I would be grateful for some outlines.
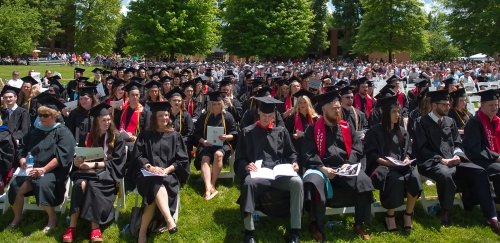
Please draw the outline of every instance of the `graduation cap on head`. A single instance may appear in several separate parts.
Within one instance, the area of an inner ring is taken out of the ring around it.
[[[90,72],[95,73],[99,72],[102,73],[103,71],[103,70],[99,68],[95,68]]]
[[[198,77],[192,80],[195,84],[202,83],[204,85],[205,85],[207,81],[200,77]]]
[[[83,74],[85,70],[86,69],[79,68],[75,68],[74,71],[75,73],[79,73]]]
[[[111,115],[111,114],[108,109],[112,107],[105,102],[104,102],[97,105],[90,109],[89,114],[91,116],[96,118],[100,116]]]
[[[170,76],[165,76],[161,78],[160,79],[159,81],[162,83],[169,82],[171,82],[173,80]]]
[[[334,85],[340,88],[344,87],[344,86],[348,85],[348,81],[347,83],[345,80],[341,80],[337,82],[334,84]]]
[[[301,81],[298,77],[294,76],[293,76],[288,79],[288,83],[291,84],[293,82],[299,82],[300,84]]]
[[[60,91],[64,89],[64,86],[56,79],[50,81],[50,86],[56,86]]]
[[[182,90],[184,90],[189,87],[193,87],[191,88],[195,89],[193,88],[197,85],[196,84],[193,80],[189,81],[188,81],[181,84]]]
[[[228,69],[227,71],[226,69],[226,75],[228,75],[235,76],[235,75],[232,69]]]
[[[375,97],[376,98],[378,99],[384,97],[388,94],[392,96],[397,94],[391,89],[393,86],[387,84],[387,85],[384,86]]]
[[[429,84],[430,84],[430,81],[424,78],[417,78],[415,81],[415,86],[419,87],[422,88],[420,87],[424,87]]]
[[[252,80],[252,87],[254,87],[254,88],[259,86],[265,83],[264,79],[262,77],[258,77]]]
[[[430,97],[432,103],[443,101],[449,101],[449,94],[447,89],[442,89],[444,90],[431,91],[427,93],[427,96]]]
[[[2,90],[0,94],[2,96],[6,93],[11,93],[15,95],[16,97],[18,94],[21,90],[22,89],[8,85],[5,85]]]
[[[112,84],[112,87],[113,89],[122,85],[125,85],[125,81],[120,79],[118,80],[114,80]]]
[[[306,96],[310,99],[311,99],[315,96],[314,95],[313,93],[303,89],[302,89],[298,91],[293,95],[293,96],[297,98],[301,97],[302,96]]]
[[[301,78],[304,79],[308,78],[314,74],[314,71],[309,71],[301,75]]]
[[[166,93],[165,96],[166,99],[169,99],[173,97],[181,97],[183,99],[186,97],[184,93],[179,87],[175,87],[175,88]]]
[[[161,83],[157,81],[153,80],[149,82],[144,86],[146,89],[159,88],[161,87]]]
[[[353,88],[350,86],[346,86],[342,88],[339,91],[339,95],[341,96],[349,94],[352,94],[353,92]]]
[[[62,79],[61,76],[57,75],[55,75],[47,79],[50,81],[57,81]]]
[[[88,81],[89,78],[87,77],[80,77],[76,80],[79,82],[84,82]]]
[[[29,84],[34,85],[38,84],[38,81],[32,77],[31,76],[27,76],[20,79],[25,83],[31,83]]]
[[[310,89],[319,90],[321,86],[322,82],[321,80],[315,79],[310,79],[308,85]]]
[[[104,75],[109,75],[113,72],[107,70],[103,70],[102,73]]]
[[[224,98],[222,96],[223,92],[218,91],[215,91],[208,93],[209,101],[220,101]]]
[[[93,96],[97,93],[96,86],[87,86],[80,88],[79,93],[78,91],[79,96]]]
[[[134,73],[136,70],[134,68],[130,67],[130,68],[125,69],[124,73]]]
[[[467,97],[466,91],[465,88],[461,88],[453,92],[449,93],[450,97],[454,99],[457,98],[463,97]]]
[[[153,112],[168,111],[171,107],[171,106],[170,102],[166,101],[161,101],[163,102],[151,102],[147,103],[149,107],[151,112]]]
[[[356,83],[359,87],[359,85],[368,83],[368,79],[366,77],[362,77],[358,79],[357,79]]]
[[[227,86],[232,84],[233,83],[229,80],[223,80],[219,82],[219,89],[224,86]]]
[[[156,69],[156,67],[155,66],[152,66],[148,67],[148,71],[149,70],[154,72]]]
[[[443,82],[445,83],[445,86],[454,85],[456,85],[457,84],[455,79],[451,77],[447,79],[446,78]]]
[[[113,82],[117,79],[113,78],[115,77],[110,76],[106,77],[105,81],[106,80],[107,81],[112,81]]]
[[[260,101],[259,109],[262,113],[269,114],[275,112],[276,107],[278,104],[282,104],[283,102],[280,101],[271,97],[265,96],[263,97],[255,97],[256,100]]]
[[[395,95],[386,94],[386,96],[382,97],[377,100],[377,105],[383,109],[381,110],[385,110],[385,111],[389,110],[393,108],[399,108],[399,104],[397,98],[397,96]]]
[[[477,95],[481,97],[481,102],[485,102],[495,100],[499,99],[498,98],[498,90],[494,89],[490,89],[488,90],[483,91],[473,94],[476,95]]]
[[[124,87],[125,91],[128,92],[132,91],[133,90],[140,90],[140,89],[143,85],[140,83],[136,81],[132,81],[134,82],[131,82]]]
[[[323,88],[325,93],[333,92],[334,91],[338,91],[340,88],[339,87],[334,85],[329,85],[331,86],[324,86]]]
[[[210,69],[206,69],[205,76],[210,77],[212,76],[212,70],[214,69],[208,68]]]
[[[270,96],[272,92],[272,89],[268,86],[264,86],[266,87],[263,87],[256,92],[255,96],[258,97]]]
[[[374,87],[374,82],[372,81],[368,81],[366,82],[368,85],[368,87]]]
[[[338,90],[336,91],[328,92],[314,97],[315,102],[319,104],[320,107],[323,107],[322,106],[332,102],[334,101],[338,101],[340,100],[340,96],[339,95]]]
[[[40,106],[44,106],[54,110],[59,111],[66,107],[63,103],[53,96],[45,92],[37,96],[36,98]]]
[[[250,78],[253,74],[253,72],[249,70],[246,70],[244,73],[244,74],[246,78]]]
[[[390,84],[396,81],[399,81],[399,78],[395,75],[394,75],[390,77],[386,80],[387,85],[388,84]]]

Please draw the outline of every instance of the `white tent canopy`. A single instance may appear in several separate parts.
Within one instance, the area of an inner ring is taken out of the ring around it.
[[[492,58],[487,56],[486,54],[479,53],[474,55],[473,55],[469,57],[470,60],[487,61],[491,59],[494,59]]]

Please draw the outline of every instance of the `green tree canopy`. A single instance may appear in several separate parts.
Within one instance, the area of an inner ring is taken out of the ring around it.
[[[311,35],[310,40],[311,38],[309,49],[308,47],[310,53],[319,54],[323,49],[327,47],[328,43],[327,38],[326,40],[327,34],[327,0],[312,0],[312,6],[311,6],[314,16],[313,21],[312,28],[314,32]]]
[[[208,54],[217,43],[218,39],[217,29],[220,23],[216,18],[218,11],[215,0],[188,0],[184,1],[168,0],[139,0],[131,2],[130,9],[126,20],[130,29],[126,37],[127,53],[140,53],[149,56],[169,56],[173,58],[174,54],[184,54],[188,55],[199,54]]]
[[[224,4],[222,32],[222,38],[221,43],[223,48],[230,53],[243,57],[257,56],[266,58],[275,57],[281,58],[301,56],[305,53],[310,43],[310,37],[313,33],[312,26],[314,16],[311,7],[311,0],[277,0],[271,1],[249,0],[226,0]]]
[[[40,37],[42,29],[40,25],[40,15],[37,10],[26,5],[18,1],[6,1],[0,5],[0,37],[0,53],[17,56],[30,53],[36,47],[38,38]]]
[[[120,12],[121,6],[121,0],[75,0],[76,12],[76,22],[75,45],[75,49],[81,52],[85,51],[95,54],[111,54],[115,44],[116,36],[122,17]]]
[[[394,52],[407,51],[419,51],[428,49],[428,41],[424,27],[427,21],[426,17],[422,9],[423,3],[418,0],[361,0],[364,11],[359,31],[356,37],[356,41],[353,47],[353,52],[361,54],[367,54],[378,51],[388,53],[389,57],[389,61],[392,61],[392,55]]]
[[[467,54],[474,54],[480,52],[492,55],[499,52],[500,48],[500,33],[498,25],[500,22],[500,2],[497,0],[476,0],[472,1],[464,0],[442,0],[442,2],[449,11],[448,17],[449,23],[449,33],[453,39],[462,49],[466,50]]]
[[[333,17],[333,21],[332,26],[337,29],[343,31],[343,36],[341,45],[343,49],[347,52],[351,52],[353,44],[355,43],[355,38],[359,27],[361,22],[362,10],[362,6],[360,0],[331,0],[333,7],[334,5]]]

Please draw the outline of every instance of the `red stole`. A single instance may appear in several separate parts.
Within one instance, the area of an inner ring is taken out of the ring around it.
[[[317,149],[319,153],[320,158],[323,159],[326,151],[326,141],[325,122],[324,117],[320,117],[316,122],[314,128],[314,137]],[[338,125],[339,125],[347,154],[346,161],[350,156],[352,148],[352,139],[348,123],[344,120],[340,120]]]
[[[294,115],[294,127],[295,131],[299,131],[304,132],[304,127],[301,120],[299,112],[296,112]],[[313,124],[313,122],[312,118],[308,113],[307,115],[308,123],[309,125]]]
[[[366,117],[369,119],[373,109],[373,101],[371,97],[367,94],[365,96],[366,103],[365,108],[366,108],[365,113]],[[354,95],[354,99],[353,106],[358,109],[361,110],[361,96],[358,92]]]
[[[397,99],[401,109],[402,108],[403,108],[404,105],[403,94],[402,92],[398,91],[397,95]]]
[[[259,122],[261,121],[257,121],[256,124],[259,127],[267,131],[271,131],[274,127],[274,122],[268,122],[270,123],[266,126],[264,126]]]
[[[500,119],[496,114],[490,122],[489,118],[481,111],[477,111],[478,117],[482,124],[485,130],[485,134],[489,145],[490,150],[495,151],[493,152],[499,153],[500,151]]]
[[[287,97],[285,99],[285,109],[286,111],[292,108],[293,106],[292,101],[293,97],[291,96]]]
[[[92,139],[92,132],[90,132],[89,134],[88,132],[85,143],[85,147],[91,147],[92,145],[93,140]]]
[[[207,94],[209,91],[209,86],[207,85],[203,85],[203,91],[202,89],[203,94]]]
[[[134,135],[139,131],[139,119],[142,112],[143,108],[141,104],[138,104],[128,124],[125,124],[126,116],[128,110],[129,104],[129,102],[126,102],[123,106],[122,111],[123,109],[122,115],[120,121],[120,130],[124,130]]]
[[[194,99],[190,99],[188,102],[187,106],[187,110],[191,117],[193,117],[194,109],[195,109],[194,106],[195,106],[193,100]]]
[[[416,98],[419,94],[419,92],[418,87],[415,86],[412,90],[412,91]]]
[[[274,96],[275,98],[278,88],[276,86],[272,86],[271,94],[273,98]]]

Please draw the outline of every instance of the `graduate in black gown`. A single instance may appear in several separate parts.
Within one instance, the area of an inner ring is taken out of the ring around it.
[[[74,80],[70,80],[67,84],[66,89],[66,94],[68,97],[70,101],[76,100],[77,99],[77,95],[76,94],[78,89],[79,81],[78,81],[80,77],[82,77],[85,70],[86,69],[78,68],[78,67],[74,69]]]
[[[409,104],[406,95],[402,92],[400,90],[400,82],[401,80],[396,76],[394,75],[392,76],[386,80],[387,85],[385,86],[388,88],[396,94],[398,100],[398,104],[400,105],[402,117],[407,117],[409,112]]]
[[[242,105],[238,99],[233,96],[233,86],[230,80],[224,80],[219,83],[219,91],[223,94],[221,94],[224,102],[225,110],[229,112],[233,117],[234,118],[236,123],[239,123],[243,114],[243,112]]]
[[[481,167],[471,162],[463,152],[462,143],[454,120],[446,116],[450,107],[448,90],[441,90],[426,93],[431,98],[432,111],[427,114],[422,115],[417,121],[415,127],[415,153],[418,165],[418,169],[420,174],[436,181],[437,192],[441,207],[440,218],[443,226],[449,226],[451,223],[451,211],[453,207],[454,198],[455,194],[458,190],[462,192],[462,198],[465,199],[469,198],[473,195],[478,199],[485,218],[489,220],[496,216],[495,206],[490,188],[488,176],[485,170]],[[467,200],[463,200],[464,206],[468,204]]]
[[[112,106],[113,108],[112,113],[113,121],[115,125],[115,127],[119,127],[121,117],[123,109],[123,103],[125,99],[125,93],[124,88],[125,84],[123,80],[114,80],[112,86],[112,90],[109,96],[105,101],[107,104]]]
[[[400,108],[397,102],[397,96],[383,98],[378,100],[382,108],[382,123],[376,125],[367,131],[364,146],[364,150],[367,160],[367,174],[371,176],[374,187],[380,190],[380,199],[383,207],[387,209],[385,220],[385,224],[388,231],[392,232],[397,230],[397,225],[395,219],[395,209],[403,204],[405,197],[407,198],[404,219],[404,228],[408,233],[412,228],[412,218],[415,204],[422,190],[421,180],[416,167],[416,164],[412,164],[410,159],[411,153],[411,144],[409,136],[404,127],[399,125],[400,117]],[[394,159],[404,164],[395,164],[387,158]]]
[[[360,132],[368,129],[368,122],[364,113],[358,109],[353,106],[353,101],[354,97],[352,87],[347,86],[339,90],[341,98],[340,102],[342,107],[342,119],[348,122],[351,127],[354,131]],[[363,139],[364,135],[360,138]]]
[[[240,130],[242,130],[246,127],[255,123],[258,119],[258,109],[256,108],[259,104],[258,98],[257,100],[256,97],[271,97],[271,88],[270,88],[266,86],[259,90],[255,96],[251,98],[251,104],[249,109],[243,109],[244,112],[241,120],[240,121]],[[276,109],[275,114],[275,118],[273,122],[276,126],[280,126],[284,127],[285,125],[284,121],[278,109]]]
[[[30,76],[27,76],[20,79],[24,80],[21,88],[21,91],[18,96],[17,102],[18,106],[23,108],[27,110],[30,116],[30,124],[33,125],[34,121],[37,116],[37,108],[36,101],[34,101],[33,86],[38,84],[37,80],[36,80]]]
[[[18,164],[14,162],[17,145],[16,147],[16,141],[6,125],[3,125],[3,121],[0,120],[0,178],[0,193],[3,194],[5,187],[10,181],[12,177],[13,168],[14,168],[13,164]]]
[[[373,198],[372,192],[374,188],[370,179],[362,169],[357,176],[353,177],[336,176],[334,168],[342,167],[347,164],[364,164],[363,145],[359,136],[350,126],[347,122],[341,119],[341,112],[340,97],[337,91],[323,94],[316,98],[321,108],[321,117],[316,121],[315,125],[308,128],[305,133],[305,140],[301,149],[302,156],[304,156],[307,170],[304,176],[304,197],[306,208],[309,212],[311,220],[309,227],[311,234],[318,241],[324,240],[325,212],[327,202],[335,201],[345,206],[355,206],[355,222],[353,228],[355,232],[365,240],[371,239],[369,235],[365,230],[363,224],[369,220]],[[333,197],[329,192],[333,190]]]
[[[72,133],[77,143],[77,146],[84,146],[87,135],[90,129],[92,123],[92,119],[89,113],[90,109],[100,103],[96,96],[96,90],[94,85],[90,87],[81,88],[79,92],[78,103],[77,108],[71,111],[65,123],[68,128]]]
[[[170,104],[171,108],[169,114],[170,114],[170,118],[173,124],[174,129],[181,135],[186,146],[190,160],[191,162],[193,147],[193,140],[194,124],[192,119],[188,112],[184,110],[182,105],[184,94],[179,88],[176,88],[167,93],[165,97]]]
[[[182,91],[183,95],[184,93],[183,100],[184,104],[183,106],[185,110],[193,120],[197,120],[200,116],[201,115],[204,108],[202,103],[193,98],[195,84],[194,81],[189,81],[187,82],[186,82],[181,85]]]
[[[92,128],[88,134],[85,143],[85,147],[103,147],[105,154],[105,158],[99,160],[87,161],[82,157],[76,157],[74,163],[74,168],[71,174],[73,185],[71,194],[70,219],[70,224],[61,238],[65,242],[71,242],[77,232],[77,222],[79,218],[84,219],[91,222],[90,242],[102,242],[103,238],[99,226],[110,223],[114,218],[114,202],[118,192],[117,188],[117,184],[123,176],[122,173],[122,168],[125,163],[125,146],[120,134],[113,124],[110,111],[110,106],[105,103],[101,103],[90,110],[90,114],[93,118]]]
[[[209,200],[219,193],[216,189],[216,183],[219,175],[222,169],[223,165],[228,159],[233,149],[232,141],[236,139],[237,134],[236,125],[234,119],[230,113],[224,110],[224,105],[220,91],[215,91],[208,94],[209,100],[207,108],[207,112],[202,115],[197,121],[195,125],[194,138],[193,142],[198,142],[195,164],[196,169],[201,170],[202,177],[205,185],[204,199]],[[219,136],[218,140],[222,140],[222,146],[213,145],[213,141],[207,141],[208,126],[224,128],[224,134]],[[212,163],[212,169],[210,169],[210,163]]]
[[[17,105],[17,99],[20,89],[10,86],[6,85],[2,90],[1,95],[3,99],[4,108],[1,111],[1,117],[4,123],[8,128],[11,133],[12,133],[15,140],[19,141],[29,132],[30,126],[30,119],[29,114],[27,110]]]
[[[415,85],[413,89],[408,91],[407,98],[408,96],[408,109],[410,112],[417,108],[418,108],[419,100],[418,98],[420,95],[424,90],[428,90],[428,88],[430,85],[430,80],[421,78],[417,78],[415,81]]]
[[[256,163],[260,159],[262,168],[266,168],[273,169],[276,165],[290,164],[291,169],[297,172],[299,168],[297,161],[297,155],[291,141],[290,136],[284,127],[275,127],[273,121],[275,119],[276,105],[282,102],[270,97],[258,97],[260,104],[258,110],[259,119],[253,124],[243,129],[238,140],[235,159],[235,170],[242,183],[240,196],[238,202],[240,205],[240,210],[244,219],[244,225],[245,229],[244,242],[256,242],[254,235],[255,228],[253,220],[253,214],[255,210],[262,210],[266,212],[259,203],[266,196],[266,192],[272,191],[271,195],[277,195],[273,192],[284,192],[289,195],[288,199],[289,205],[279,208],[280,211],[287,211],[290,215],[290,236],[288,242],[300,242],[299,235],[301,227],[301,219],[303,200],[303,185],[300,176],[285,176],[279,177],[273,180],[262,178],[253,178],[249,172],[258,171]]]
[[[24,201],[24,197],[34,195],[36,200],[36,204],[42,208],[48,215],[48,221],[47,225],[43,230],[45,233],[51,231],[56,225],[57,218],[54,207],[59,205],[63,202],[65,190],[65,185],[73,159],[74,154],[75,140],[68,128],[62,124],[56,122],[57,117],[60,116],[60,110],[66,107],[61,102],[51,96],[46,96],[38,101],[42,106],[38,108],[39,119],[37,118],[31,131],[23,138],[22,147],[19,154],[20,158],[19,163],[22,168],[27,169],[26,158],[29,152],[34,158],[34,164],[29,176],[17,176],[10,185],[8,198],[14,212],[14,218],[8,227],[13,228],[17,227],[21,221]]]
[[[143,200],[142,204],[144,208],[142,212],[141,223],[138,240],[139,243],[145,243],[147,239],[148,228],[152,220],[160,222],[155,225],[166,225],[165,230],[172,234],[177,232],[177,227],[172,215],[175,213],[179,191],[182,184],[186,183],[190,173],[190,167],[186,147],[180,134],[174,130],[172,122],[168,113],[169,103],[167,102],[150,103],[151,113],[151,127],[141,133],[136,142],[132,158],[138,165],[135,175],[137,176],[137,189]],[[163,176],[144,176],[141,170],[145,170]]]
[[[372,113],[376,104],[376,100],[368,94],[369,87],[368,80],[366,77],[361,77],[363,78],[358,79],[356,83],[357,83],[358,93],[354,94],[353,105],[355,108],[361,111],[365,114],[366,119],[369,120]]]
[[[471,161],[485,169],[493,186],[496,197],[495,200],[497,204],[500,203],[500,132],[500,119],[496,114],[496,110],[498,110],[498,95],[497,90],[489,90],[478,93],[481,95],[481,107],[474,117],[471,118],[465,127],[463,141],[465,152]],[[500,234],[500,227],[494,227],[498,225],[498,219],[496,223],[494,220],[488,219],[491,228],[498,234]],[[473,194],[472,197],[467,199],[471,200],[468,206],[477,203],[477,201],[473,200],[474,196]]]
[[[461,88],[449,94],[452,100],[451,108],[448,114],[448,116],[452,118],[455,122],[457,126],[458,130],[463,132],[463,130],[469,119],[473,117],[473,116],[467,109],[467,96],[465,88]]]

